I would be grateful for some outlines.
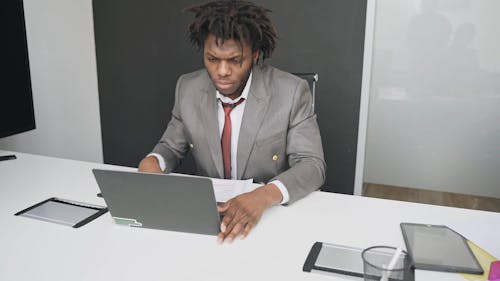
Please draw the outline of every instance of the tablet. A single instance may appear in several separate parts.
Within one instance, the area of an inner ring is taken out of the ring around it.
[[[314,272],[331,275],[341,275],[342,279],[355,280],[365,280],[364,277],[363,261],[362,256],[363,249],[347,246],[326,243],[320,242],[316,242],[312,247],[303,266],[303,272]],[[414,274],[413,269],[409,266],[407,266],[408,270],[404,275],[404,281],[414,281]],[[387,258],[387,253],[375,251],[371,253],[376,257],[383,257]],[[369,279],[378,280],[380,277],[369,276]],[[406,258],[403,263],[409,262]]]
[[[70,226],[74,228],[77,228],[86,224],[107,212],[107,207],[98,206],[54,197],[43,201],[15,214],[17,216],[22,216],[36,219]]]
[[[316,242],[311,249],[303,267],[303,271],[310,272],[315,270],[357,277],[359,277],[361,281],[363,277],[363,262],[361,256],[361,249],[346,246],[324,243],[320,242]]]
[[[419,269],[439,271],[468,273],[475,274],[483,274],[483,270],[467,243],[466,239],[458,233],[443,225],[416,224],[410,223],[401,223],[401,227],[408,253],[409,253],[413,260],[415,268]]]

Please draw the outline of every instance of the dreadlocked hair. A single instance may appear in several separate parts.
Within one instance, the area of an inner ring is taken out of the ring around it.
[[[225,40],[233,39],[240,42],[246,41],[252,45],[252,52],[259,51],[263,60],[270,57],[276,46],[277,37],[276,30],[267,14],[271,11],[247,1],[219,0],[196,6],[186,8],[185,11],[191,12],[195,14],[195,19],[189,26],[187,34],[190,42],[199,49],[202,49],[209,34],[214,34],[217,43],[223,44]]]

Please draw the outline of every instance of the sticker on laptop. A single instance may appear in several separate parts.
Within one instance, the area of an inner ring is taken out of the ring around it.
[[[139,222],[135,219],[129,218],[113,217],[113,218],[117,224],[122,225],[133,227],[142,227],[142,223]]]

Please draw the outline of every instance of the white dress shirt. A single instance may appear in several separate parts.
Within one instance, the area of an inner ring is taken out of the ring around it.
[[[237,99],[233,100],[223,95],[216,91],[216,98],[218,101],[218,113],[219,135],[221,138],[225,120],[225,114],[222,106],[222,102],[232,104],[237,102],[242,98],[246,99],[242,103],[232,109],[230,113],[231,123],[231,179],[237,179],[237,151],[239,135],[245,107],[247,98],[249,94],[252,77],[252,72],[250,74],[242,94]],[[280,204],[284,204],[288,202],[289,198],[289,193],[283,183],[278,180],[275,180],[269,183],[275,184],[278,187],[282,194],[283,199]],[[166,165],[164,159],[160,154],[155,153],[151,153],[147,156],[155,156],[158,160],[162,171],[166,170]]]

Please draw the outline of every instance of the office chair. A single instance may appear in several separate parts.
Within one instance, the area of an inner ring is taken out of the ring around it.
[[[312,106],[314,112],[315,100],[315,84],[318,80],[319,76],[317,73],[291,73],[307,81],[309,85],[311,91],[312,97]]]

